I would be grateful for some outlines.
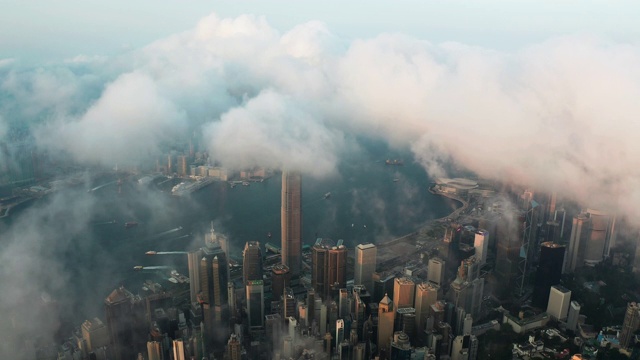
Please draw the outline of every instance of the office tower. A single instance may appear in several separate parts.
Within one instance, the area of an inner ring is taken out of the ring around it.
[[[452,343],[451,360],[474,360],[477,358],[478,348],[478,341],[476,336],[468,334],[469,335],[461,335],[456,337]]]
[[[288,266],[292,275],[295,276],[299,275],[301,264],[301,241],[302,231],[301,196],[301,177],[299,173],[283,171],[282,176],[281,209],[281,233],[282,263]]]
[[[179,155],[177,161],[178,159],[178,174],[181,176],[186,176],[187,174],[188,169],[187,162],[187,156],[185,155]]]
[[[480,264],[485,264],[487,256],[489,240],[489,235],[488,231],[482,229],[478,229],[475,234],[474,241],[475,255],[478,260]]]
[[[374,287],[371,302],[375,303],[379,303],[383,298],[387,294],[391,294],[391,297],[393,297],[394,286],[394,282],[395,276],[391,273],[379,273],[377,272],[373,274]]]
[[[297,306],[293,290],[290,288],[285,288],[283,298],[283,318],[287,319],[291,317],[297,318],[296,309]]]
[[[318,238],[312,248],[312,264],[311,284],[316,293],[321,296],[327,298],[328,288],[329,286],[324,282],[327,281],[326,268],[328,257],[328,251],[334,245],[330,239],[324,239]]]
[[[246,284],[247,317],[248,317],[249,328],[252,329],[263,328],[264,324],[264,285],[263,280],[249,280]]]
[[[522,258],[520,253],[523,243],[523,235],[526,228],[526,221],[524,213],[507,215],[498,224],[497,228],[495,273],[499,281],[504,286],[499,292],[502,297],[506,296],[509,290],[515,290],[514,285],[516,285],[518,276],[520,275],[519,268],[519,264]]]
[[[366,344],[361,342],[354,346],[353,355],[353,359],[356,360],[366,360]]]
[[[325,291],[330,291],[326,293],[326,297],[328,297],[332,294],[337,292],[341,288],[345,288],[347,279],[346,267],[347,261],[347,248],[342,244],[342,240],[338,240],[337,245],[329,249],[328,253],[326,269]]]
[[[640,328],[640,305],[634,302],[630,302],[627,307],[620,335],[620,348],[628,348],[634,336],[634,332]]]
[[[360,244],[356,246],[354,281],[354,285],[364,285],[369,291],[373,291],[373,280],[372,275],[376,269],[377,247],[373,244]]]
[[[237,335],[235,334],[231,334],[229,339],[227,343],[227,348],[226,350],[227,356],[226,358],[230,360],[240,360],[241,358],[241,353],[242,347]]]
[[[172,344],[173,352],[173,360],[186,360],[187,358],[186,356],[184,342],[180,339],[175,339]]]
[[[265,325],[266,329],[267,339],[272,349],[277,349],[279,346],[281,339],[280,340],[281,333],[282,323],[282,317],[278,314],[269,314],[265,316]]]
[[[580,313],[581,308],[578,302],[574,301],[571,301],[568,313],[567,322],[567,329],[575,332],[576,331]]]
[[[95,318],[92,320],[87,320],[83,323],[81,327],[82,333],[82,337],[86,345],[87,352],[91,352],[101,347],[107,346],[109,343],[109,332],[107,327],[99,318]]]
[[[164,360],[164,355],[162,345],[160,342],[156,341],[148,341],[147,344],[147,350],[148,360]]]
[[[416,312],[416,325],[419,339],[422,337],[422,333],[426,328],[426,322],[430,312],[430,308],[438,299],[439,286],[434,283],[424,282],[417,285],[416,289],[414,305]]]
[[[339,291],[338,301],[339,309],[339,317],[344,319],[345,318],[351,313],[351,305],[348,290],[345,288],[340,288]]]
[[[285,359],[293,358],[294,354],[294,339],[290,336],[285,336],[283,339],[283,355]]]
[[[336,346],[341,343],[344,339],[345,324],[343,319],[337,319],[335,323],[335,338],[334,338]]]
[[[584,263],[587,265],[592,266],[602,261],[605,250],[605,246],[608,242],[609,217],[606,213],[592,209],[588,209],[587,212],[590,218],[589,236],[587,242],[584,257]]]
[[[316,294],[314,289],[312,288],[311,288],[307,290],[307,296],[306,301],[308,312],[308,322],[310,326],[312,324],[315,317],[315,313],[316,309],[315,306]]]
[[[571,291],[559,285],[556,285],[551,287],[547,309],[547,313],[551,316],[557,320],[563,320],[566,318],[569,306],[570,305]]]
[[[200,262],[203,254],[201,249],[194,251],[190,251],[188,254],[188,266],[190,286],[190,296],[191,304],[198,304],[198,295],[201,291],[200,284]]]
[[[472,334],[471,333],[473,322],[473,318],[471,314],[466,314],[464,319],[462,333],[464,335]]]
[[[229,313],[231,318],[235,319],[239,316],[237,312],[237,302],[236,295],[235,286],[233,281],[228,281],[227,286],[228,301]]]
[[[307,306],[304,302],[300,301],[299,300],[297,310],[298,318],[300,322],[300,325],[304,328],[308,328],[309,324],[308,319],[308,311]]]
[[[206,246],[202,249],[203,257],[200,262],[200,303],[202,307],[205,339],[208,345],[212,345],[211,341],[215,340],[219,343],[228,336],[229,311],[228,298],[228,268],[226,255],[222,249],[212,230],[211,238],[206,242]]]
[[[389,358],[395,360],[411,360],[411,350],[410,337],[404,331],[398,331],[393,334],[393,341],[391,342],[390,349]]]
[[[443,259],[437,258],[429,259],[427,277],[428,281],[433,283],[441,287],[444,278],[445,270],[445,263]]]
[[[583,265],[584,255],[586,246],[589,236],[589,231],[591,219],[587,214],[582,213],[577,215],[573,218],[571,234],[570,235],[568,252],[565,258],[564,271],[565,273],[572,272]]]
[[[401,331],[408,335],[410,339],[415,339],[416,331],[416,321],[415,308],[409,307],[395,309],[396,311],[394,329]]]
[[[147,331],[145,321],[143,300],[138,296],[133,294],[121,286],[113,291],[105,300],[105,305],[106,321],[109,334],[109,339],[115,360],[123,360],[132,359],[145,347]]]
[[[565,254],[565,246],[550,242],[543,242],[540,247],[539,264],[536,273],[532,298],[532,304],[537,307],[543,309],[548,303],[549,293],[551,286],[559,284],[562,272],[562,268]]]
[[[248,281],[255,280],[263,280],[262,259],[262,253],[260,247],[260,243],[256,241],[250,241],[246,243],[243,252],[243,282],[245,285]]]
[[[395,309],[393,301],[385,294],[385,295],[379,304],[378,311],[378,342],[377,342],[379,351],[383,350],[386,352],[388,350],[393,332],[394,323],[395,317]]]
[[[474,256],[462,261],[458,269],[457,277],[450,285],[448,297],[454,307],[460,307],[464,309],[466,313],[470,313],[475,317],[479,316],[482,302],[482,297],[484,289],[484,279],[478,278],[479,272],[479,265],[476,261]]]
[[[408,307],[413,307],[413,304],[415,296],[415,283],[411,280],[407,278],[403,277],[404,278],[396,278],[394,282],[393,302],[396,309]]]
[[[271,278],[272,282],[272,292],[274,300],[279,300],[283,295],[284,289],[290,285],[290,273],[289,268],[285,265],[281,264],[273,265]]]
[[[328,309],[327,304],[323,301],[320,305],[319,324],[319,334],[323,334],[327,333],[327,329]]]

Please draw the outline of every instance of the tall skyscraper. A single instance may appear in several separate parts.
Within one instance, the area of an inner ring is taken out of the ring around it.
[[[246,284],[246,290],[247,312],[250,329],[258,329],[264,327],[264,285],[263,280],[249,280]]]
[[[106,320],[110,342],[115,360],[125,360],[135,358],[138,352],[143,351],[146,344],[146,325],[144,317],[144,306],[140,297],[131,293],[123,287],[119,287],[112,292],[105,300],[105,306]]]
[[[376,269],[376,265],[377,247],[373,244],[360,244],[356,246],[355,262],[354,285],[364,285],[369,292],[373,291],[373,278],[372,276]]]
[[[101,347],[107,346],[109,343],[109,334],[107,326],[98,318],[94,318],[93,320],[87,320],[83,323],[81,327],[82,333],[82,337],[85,342],[87,351],[90,352]]]
[[[589,231],[589,237],[586,245],[584,262],[588,265],[592,266],[602,261],[605,251],[605,247],[608,242],[609,234],[609,224],[610,222],[609,215],[603,212],[592,209],[588,209],[587,212],[591,219]]]
[[[445,263],[443,259],[437,258],[429,259],[427,277],[429,282],[432,282],[441,287],[444,278],[445,268]]]
[[[378,350],[384,350],[387,354],[393,333],[395,316],[395,309],[393,301],[385,294],[378,307]]]
[[[282,176],[281,211],[281,235],[282,263],[288,266],[292,275],[295,276],[299,275],[301,264],[302,221],[301,204],[301,176],[299,173],[283,171]]]
[[[415,283],[408,278],[396,278],[394,282],[393,302],[396,309],[413,307],[413,303],[415,298]]]
[[[565,254],[565,246],[550,242],[543,242],[540,247],[539,264],[537,269],[532,297],[532,302],[534,306],[544,309],[548,302],[549,294],[551,286],[559,284],[562,272],[562,268]]]
[[[422,333],[426,328],[427,319],[430,313],[430,308],[438,299],[439,286],[434,283],[426,282],[417,285],[416,289],[414,305],[416,312],[416,324],[418,331],[419,337],[421,337]]]
[[[243,283],[246,284],[252,280],[263,280],[262,253],[260,247],[260,243],[256,241],[250,241],[246,243],[243,252]]]
[[[201,289],[199,301],[202,306],[205,338],[211,341],[214,340],[226,339],[228,335],[229,307],[228,304],[228,265],[226,255],[217,241],[207,241],[206,246],[202,248],[203,256],[200,262],[200,283]]]
[[[516,214],[509,216],[505,216],[497,226],[495,274],[503,286],[499,295],[504,296],[516,285],[518,276],[521,275],[519,267],[520,262],[523,258],[521,252],[523,242],[524,232],[527,227],[525,213]]]
[[[198,295],[201,291],[200,284],[200,262],[203,254],[201,249],[194,251],[190,251],[188,254],[188,267],[190,284],[190,296],[191,304],[198,304]]]
[[[551,287],[549,298],[548,302],[547,311],[546,311],[549,315],[557,320],[562,320],[566,319],[570,303],[571,291],[560,285],[556,285]]]
[[[272,284],[272,296],[273,300],[279,300],[283,295],[284,289],[290,286],[290,274],[289,269],[286,265],[280,264],[275,264],[272,269],[272,278],[271,276]]]
[[[567,273],[572,272],[583,265],[584,255],[587,241],[589,237],[590,217],[586,214],[577,214],[573,219],[572,226],[569,242],[569,246],[564,263],[564,272]]]
[[[227,343],[227,350],[226,348],[227,355],[226,359],[227,358],[230,360],[240,360],[241,358],[241,353],[242,347],[237,335],[232,333]]]
[[[312,264],[311,284],[317,294],[325,298],[326,300],[326,295],[329,291],[330,285],[326,285],[327,278],[326,271],[327,273],[328,252],[333,244],[330,239],[324,239],[318,238],[312,248]]]
[[[640,305],[634,302],[629,302],[627,308],[623,322],[622,329],[620,336],[620,346],[623,348],[628,348],[634,336],[634,332],[640,328]]]
[[[173,360],[187,360],[184,343],[182,339],[177,339],[173,340]]]
[[[162,343],[157,341],[148,341],[147,344],[147,351],[148,359],[151,360],[164,360],[164,356],[162,347]]]
[[[480,264],[485,264],[487,256],[489,240],[489,234],[487,230],[478,229],[475,234],[474,241],[475,255]]]
[[[347,248],[342,244],[342,240],[338,240],[337,246],[331,248],[328,252],[326,271],[326,275],[327,277],[325,283],[330,293],[327,293],[327,297],[331,294],[338,291],[341,288],[346,288],[347,274],[346,268],[347,262]]]
[[[567,329],[575,332],[577,328],[578,321],[581,307],[579,303],[575,301],[571,301],[568,313],[567,322]]]

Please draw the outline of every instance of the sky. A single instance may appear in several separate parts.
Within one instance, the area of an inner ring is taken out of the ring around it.
[[[300,23],[315,20],[323,21],[337,36],[345,38],[371,37],[383,32],[400,32],[435,42],[452,41],[504,50],[517,48],[555,36],[571,34],[595,34],[619,41],[638,42],[639,31],[636,20],[640,10],[640,4],[634,1],[552,0],[530,1],[483,0],[475,1],[435,1],[431,0],[369,1],[291,1],[228,0],[212,1],[193,0],[189,1],[165,0],[160,3],[150,0],[127,1],[69,0],[28,0],[24,1],[0,0],[0,58],[17,58],[33,61],[48,61],[80,55],[112,55],[142,46],[152,41],[190,28],[201,18],[213,12],[222,17],[233,17],[243,14],[265,15],[270,24],[281,31],[285,31]]]

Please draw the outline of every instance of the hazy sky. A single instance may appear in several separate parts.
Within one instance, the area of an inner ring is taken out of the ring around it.
[[[111,55],[142,46],[152,41],[190,28],[201,18],[213,12],[222,17],[233,17],[243,14],[264,15],[270,25],[283,32],[298,24],[311,20],[321,20],[335,34],[343,38],[371,37],[383,32],[399,32],[434,42],[451,41],[503,50],[511,50],[555,36],[570,34],[593,34],[617,41],[637,43],[640,33],[637,20],[640,15],[640,4],[636,1],[543,0],[531,1],[483,0],[473,1],[435,1],[429,0],[369,1],[258,1],[218,0],[214,1],[140,0],[133,1],[113,0],[109,1],[87,0],[0,0],[0,58],[17,58],[30,62],[62,59],[79,55]]]

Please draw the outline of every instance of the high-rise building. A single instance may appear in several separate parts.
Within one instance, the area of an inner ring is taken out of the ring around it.
[[[609,215],[603,212],[592,209],[588,209],[587,212],[591,220],[589,231],[589,237],[587,242],[584,257],[585,255],[584,261],[586,265],[592,266],[602,261],[605,251],[605,246],[608,242],[609,236],[609,224],[610,222]]]
[[[444,279],[445,269],[445,263],[443,259],[437,258],[429,259],[427,277],[428,281],[440,286],[444,285],[442,283]]]
[[[521,251],[525,229],[527,228],[525,213],[517,213],[510,216],[505,216],[497,226],[495,274],[503,287],[499,293],[503,297],[516,285],[517,279],[520,274],[519,263],[523,259]]]
[[[241,358],[241,353],[242,347],[237,335],[232,333],[227,343],[227,347],[226,352],[227,352],[227,356],[226,358],[230,360],[240,360]]]
[[[281,233],[282,263],[288,266],[292,275],[295,276],[299,275],[301,264],[302,221],[301,204],[301,176],[299,173],[283,171],[282,176],[281,211]]]
[[[248,281],[257,280],[263,280],[262,259],[262,253],[260,247],[260,243],[256,241],[250,241],[246,243],[243,252],[243,282],[245,285]]]
[[[339,309],[339,317],[344,319],[345,318],[351,313],[351,303],[348,290],[345,288],[340,288],[339,291],[338,301]]]
[[[326,275],[327,277],[325,283],[330,291],[327,295],[327,297],[331,294],[336,292],[340,289],[346,287],[347,275],[346,267],[347,263],[347,248],[342,244],[342,240],[338,240],[337,246],[332,247],[328,252],[326,271]]]
[[[411,279],[402,277],[404,278],[396,278],[394,282],[393,302],[396,309],[403,308],[407,308],[413,307],[413,303],[415,299],[415,283]]]
[[[274,300],[279,300],[283,295],[284,289],[290,286],[290,273],[289,269],[286,265],[280,264],[273,265],[271,277],[272,283],[272,296]]]
[[[438,299],[439,286],[434,283],[428,282],[423,282],[425,283],[418,284],[416,288],[415,299],[414,304],[416,312],[416,324],[418,331],[419,337],[421,337],[423,332],[426,328],[426,322],[430,312],[431,305],[433,305]]]
[[[631,343],[634,336],[634,332],[640,328],[640,305],[634,302],[627,303],[628,304],[624,319],[623,321],[622,330],[620,334],[620,346],[623,348],[628,348]]]
[[[83,340],[85,341],[87,351],[90,352],[101,347],[107,346],[109,343],[109,334],[107,326],[98,318],[94,318],[93,320],[87,320],[83,323],[81,327]]]
[[[164,360],[164,355],[162,345],[162,343],[157,341],[148,341],[147,344],[147,350],[148,360]]]
[[[575,332],[577,328],[580,312],[581,307],[579,303],[575,301],[571,301],[568,313],[567,322],[567,329]]]
[[[562,272],[562,268],[565,254],[565,246],[550,242],[543,242],[540,247],[539,264],[537,269],[532,297],[532,302],[534,306],[543,309],[548,303],[548,299],[551,286],[559,284]]]
[[[573,218],[571,234],[570,235],[569,246],[564,263],[564,273],[574,272],[576,268],[582,267],[583,263],[586,245],[589,237],[589,231],[591,219],[587,214],[580,213]]]
[[[488,249],[489,239],[489,235],[488,231],[482,229],[478,229],[475,234],[474,241],[475,255],[480,264],[485,264],[486,262]]]
[[[345,338],[345,333],[344,335],[345,329],[344,319],[337,319],[335,325],[335,336],[334,340],[336,345],[341,343]]]
[[[389,358],[395,360],[411,360],[411,351],[410,336],[402,331],[398,331],[393,334],[393,341],[391,342],[390,349]]]
[[[373,296],[371,300],[373,303],[377,303],[381,301],[386,294],[391,294],[391,297],[393,297],[395,275],[393,273],[375,272],[373,275],[374,286],[373,290],[372,295]]]
[[[228,335],[229,312],[228,297],[228,266],[226,255],[219,242],[215,241],[215,234],[212,233],[212,239],[208,239],[204,248],[202,248],[203,257],[200,262],[200,283],[201,289],[199,301],[202,307],[205,339],[209,339],[209,341],[226,339]]]
[[[546,311],[549,315],[557,320],[564,320],[567,316],[569,305],[570,305],[571,291],[560,285],[556,285],[551,287],[547,309]]]
[[[105,300],[105,305],[106,321],[109,334],[109,339],[115,360],[125,360],[135,358],[138,352],[142,351],[146,345],[146,324],[144,314],[144,305],[142,299],[138,296],[133,294],[121,286],[113,291]]]
[[[188,254],[188,264],[190,292],[190,296],[191,304],[198,304],[198,295],[201,291],[200,284],[200,262],[203,254],[201,249],[194,251],[190,251]]]
[[[326,298],[328,293],[330,292],[330,285],[326,283],[327,279],[327,274],[328,252],[331,247],[333,247],[333,242],[329,239],[324,239],[318,238],[312,248],[312,264],[311,284],[316,293],[321,296]]]
[[[372,275],[376,269],[377,247],[373,244],[370,243],[366,244],[360,244],[356,246],[355,262],[354,285],[364,285],[369,291],[373,291],[373,280]]]
[[[264,328],[264,285],[263,280],[249,280],[246,284],[246,291],[247,311],[249,326],[251,329]]]
[[[184,343],[182,339],[175,339],[172,344],[173,346],[173,359],[176,360],[187,360]]]
[[[294,294],[293,289],[289,288],[285,288],[283,298],[283,318],[287,319],[291,317],[297,318],[296,310],[297,306],[296,301]]]
[[[393,333],[394,327],[395,313],[395,309],[393,301],[385,294],[383,298],[380,302],[378,308],[378,349],[388,351],[391,340]]]

